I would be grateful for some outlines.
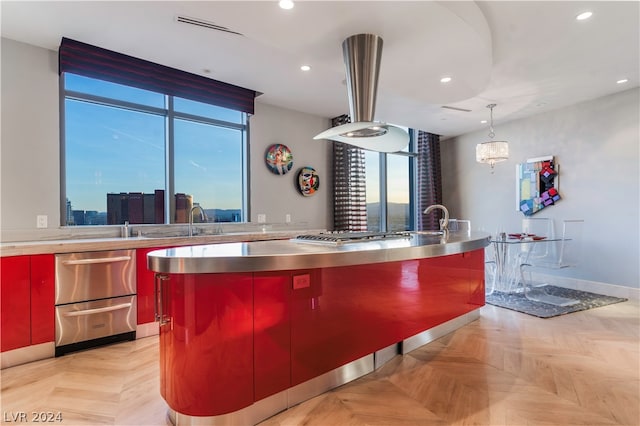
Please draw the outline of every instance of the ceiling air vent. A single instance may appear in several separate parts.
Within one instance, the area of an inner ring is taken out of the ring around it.
[[[463,112],[471,112],[472,110],[461,108],[449,106],[441,106],[441,108],[446,109],[458,111]]]
[[[176,21],[179,22],[189,24],[206,28],[229,33],[243,36],[243,34],[232,30],[226,27],[218,25],[212,22],[205,21],[200,19],[183,16],[176,16]]]

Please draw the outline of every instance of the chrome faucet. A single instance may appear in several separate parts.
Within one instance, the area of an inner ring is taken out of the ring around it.
[[[205,221],[206,223],[207,217],[205,212],[199,204],[195,204],[191,209],[189,215],[189,230],[188,228],[189,233],[189,237],[193,237],[193,212],[197,209],[201,210],[200,211],[200,217],[201,221]]]
[[[438,204],[433,204],[435,205],[431,205],[424,210],[423,214],[428,214],[432,211],[437,208],[441,209],[444,213],[444,218],[439,221],[440,226],[440,230],[445,232],[446,233],[448,232],[449,218],[449,214],[448,210],[445,206]]]

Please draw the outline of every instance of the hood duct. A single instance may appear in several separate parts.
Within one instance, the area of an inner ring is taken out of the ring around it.
[[[383,152],[396,152],[402,150],[408,145],[409,139],[408,133],[401,128],[386,123],[374,121],[378,79],[382,52],[383,40],[379,36],[370,34],[357,34],[345,39],[342,45],[345,66],[351,122],[346,124],[329,129],[317,135],[314,139],[328,139],[352,145],[369,150]]]

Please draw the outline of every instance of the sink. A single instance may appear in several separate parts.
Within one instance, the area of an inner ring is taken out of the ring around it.
[[[187,234],[183,233],[176,233],[172,234],[144,234],[140,237],[151,239],[162,239],[177,238],[196,239],[209,238],[219,236],[224,234],[198,234],[191,236]]]

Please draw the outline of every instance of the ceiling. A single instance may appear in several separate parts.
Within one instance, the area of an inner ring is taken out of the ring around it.
[[[487,127],[480,122],[489,118],[488,104],[495,103],[494,125],[633,88],[639,85],[640,59],[640,2],[586,1],[478,1],[296,1],[293,10],[282,10],[276,1],[69,1],[1,1],[1,36],[57,51],[62,36],[262,92],[256,101],[331,118],[349,112],[341,44],[350,34],[376,33],[384,39],[375,119],[451,137]],[[241,35],[178,22],[177,15],[221,25]],[[594,13],[590,19],[578,22],[574,17],[587,9]],[[439,78],[450,75],[452,81],[444,85]],[[312,66],[309,72],[299,70],[303,63]],[[626,77],[628,83],[615,83]]]

